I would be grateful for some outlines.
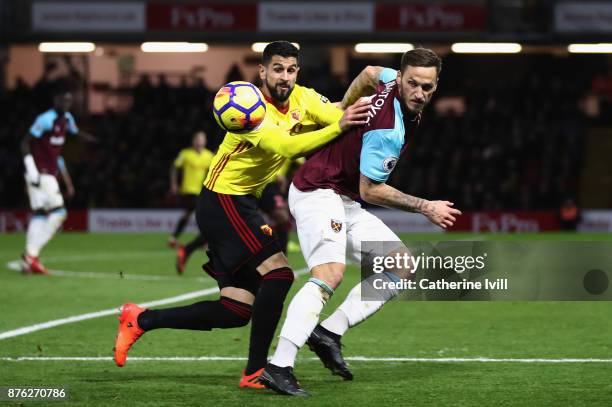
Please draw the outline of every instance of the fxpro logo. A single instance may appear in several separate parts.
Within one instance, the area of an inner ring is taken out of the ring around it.
[[[390,93],[392,88],[397,84],[394,80],[389,82],[385,83],[385,89],[379,94],[374,96],[374,99],[370,108],[368,112],[368,117],[366,120],[366,125],[369,125],[372,118],[374,118],[381,109]]]
[[[490,216],[486,214],[474,214],[472,221],[472,230],[476,232],[488,231],[493,232],[538,232],[540,228],[537,220],[533,219],[523,219],[513,214],[503,214],[500,216]]]

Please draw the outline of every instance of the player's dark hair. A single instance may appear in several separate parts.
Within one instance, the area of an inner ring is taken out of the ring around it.
[[[442,66],[442,62],[439,56],[435,52],[430,49],[424,48],[415,48],[411,50],[404,53],[401,60],[401,72],[403,73],[405,69],[409,66],[418,67],[435,67],[439,76]]]
[[[262,59],[262,64],[267,65],[271,60],[274,55],[277,55],[286,58],[291,57],[295,57],[299,65],[299,52],[298,48],[291,43],[287,41],[275,41],[268,44],[265,48],[263,52]]]
[[[203,134],[206,139],[207,137],[207,133],[203,130],[197,130],[193,132],[192,137],[191,136],[192,141],[198,136],[201,134]]]
[[[51,96],[54,101],[58,96],[63,96],[68,93],[72,93],[70,89],[68,87],[64,86],[56,86],[52,88],[51,92]]]

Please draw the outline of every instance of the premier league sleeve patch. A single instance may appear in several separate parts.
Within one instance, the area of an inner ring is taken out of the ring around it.
[[[391,173],[395,167],[397,163],[398,159],[398,157],[391,156],[386,158],[385,158],[382,164],[383,170],[383,171],[387,173]]]

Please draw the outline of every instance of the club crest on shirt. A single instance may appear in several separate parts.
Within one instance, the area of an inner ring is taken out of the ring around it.
[[[383,170],[387,173],[388,173],[392,172],[396,165],[398,160],[398,157],[390,156],[385,159],[382,164]]]
[[[264,234],[269,235],[267,236],[272,236],[273,232],[272,228],[267,224],[263,224],[265,225],[260,226],[260,228]]]
[[[294,120],[299,121],[301,116],[300,111],[301,110],[297,109],[291,112],[291,116]]]
[[[339,233],[342,229],[342,222],[336,221],[338,220],[331,219],[330,225],[332,230],[336,233]]]

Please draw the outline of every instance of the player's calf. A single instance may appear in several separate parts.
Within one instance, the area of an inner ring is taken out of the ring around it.
[[[213,301],[202,301],[186,306],[169,308],[157,310],[147,310],[138,316],[138,324],[145,331],[162,328],[201,330],[207,331],[216,328],[231,328],[244,326],[249,323],[251,316],[251,305],[241,302],[225,296],[221,296],[219,300]]]
[[[154,329],[165,328],[200,330],[210,330],[214,328],[233,328],[247,325],[251,317],[251,305],[222,296],[218,301],[203,301],[183,307],[176,307],[158,310],[147,310],[130,303],[126,304],[122,307],[119,319],[119,327],[114,350],[116,364],[121,367],[125,364],[128,352],[132,345],[146,332]]]

